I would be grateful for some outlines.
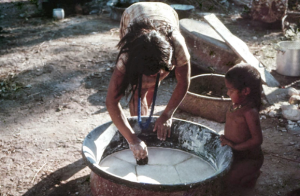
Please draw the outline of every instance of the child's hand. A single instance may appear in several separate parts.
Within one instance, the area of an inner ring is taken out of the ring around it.
[[[232,147],[233,149],[234,144],[223,135],[221,135],[220,137],[221,145],[223,146],[227,146],[225,145]]]

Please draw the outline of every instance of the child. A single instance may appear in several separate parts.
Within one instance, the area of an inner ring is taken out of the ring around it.
[[[232,147],[234,158],[231,169],[225,179],[226,179],[225,184],[229,187],[235,186],[237,185],[243,187],[254,187],[260,174],[260,169],[263,163],[264,158],[262,153],[261,146],[263,140],[259,116],[259,112],[261,104],[261,78],[259,72],[253,67],[247,64],[240,64],[229,69],[225,76],[225,84],[227,88],[227,94],[231,99],[232,105],[226,115],[226,120],[224,134],[226,135],[221,135],[220,139],[222,146],[226,145]]]

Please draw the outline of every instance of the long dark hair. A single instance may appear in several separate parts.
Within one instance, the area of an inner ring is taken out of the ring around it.
[[[261,104],[261,96],[262,98],[261,91],[262,91],[261,86],[261,77],[259,72],[252,66],[248,64],[239,64],[229,69],[225,76],[225,78],[229,83],[233,85],[233,87],[240,91],[247,87],[250,88],[250,93],[247,97],[247,99],[253,102],[258,110],[260,110]]]
[[[121,54],[126,53],[127,55],[127,59],[125,63],[125,77],[118,95],[124,94],[129,85],[131,85],[130,91],[135,91],[138,85],[137,86],[140,74],[151,75],[156,74],[161,69],[168,70],[168,63],[170,59],[172,51],[172,44],[170,39],[172,32],[172,28],[162,22],[160,27],[158,27],[151,21],[147,19],[139,19],[141,20],[136,20],[128,27],[128,31],[126,35],[121,39],[117,46],[120,50],[117,59],[118,60]]]

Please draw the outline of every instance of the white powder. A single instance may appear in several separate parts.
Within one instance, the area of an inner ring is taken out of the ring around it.
[[[148,147],[148,165],[137,165],[132,153],[129,149],[117,152],[104,158],[100,163],[100,168],[110,174],[130,181],[145,183],[156,184],[169,184],[173,185],[178,184],[185,184],[202,181],[214,175],[216,171],[212,166],[202,159],[196,156],[180,150],[174,149],[163,148],[153,147]]]

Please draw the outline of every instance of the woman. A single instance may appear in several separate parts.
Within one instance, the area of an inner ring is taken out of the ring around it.
[[[130,101],[130,114],[135,117],[138,113],[138,84],[140,80],[142,84],[140,90],[141,98],[141,115],[146,115],[153,100],[153,96],[155,89],[156,79],[158,79],[158,83],[168,75],[170,70],[175,69],[175,74],[177,81],[177,85],[165,109],[155,123],[153,131],[157,131],[157,138],[164,141],[168,135],[169,138],[171,133],[172,116],[187,92],[190,81],[190,57],[183,37],[179,31],[179,23],[178,16],[172,7],[166,4],[158,2],[140,2],[132,5],[125,10],[122,17],[120,27],[120,41],[118,45],[120,49],[116,64],[116,68],[111,78],[106,99],[106,105],[113,122],[128,142],[131,150],[137,160],[146,158],[148,154],[146,144],[136,136],[134,131],[130,126],[119,103],[120,99],[125,95],[125,91],[129,88],[132,94]]]

